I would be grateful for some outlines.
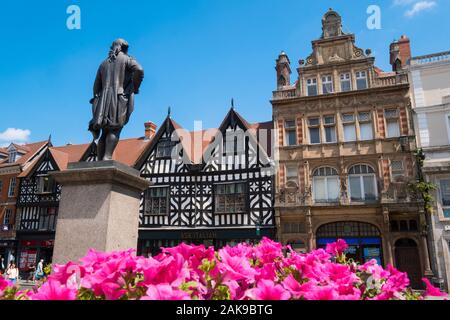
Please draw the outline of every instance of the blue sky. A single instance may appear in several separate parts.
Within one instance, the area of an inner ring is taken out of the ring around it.
[[[159,125],[167,115],[167,107],[171,105],[173,118],[188,129],[192,129],[195,120],[202,120],[205,128],[218,126],[229,108],[233,96],[237,110],[250,122],[271,120],[271,93],[275,86],[275,60],[282,49],[287,52],[295,70],[298,60],[307,57],[311,51],[311,41],[321,35],[321,18],[330,6],[342,15],[345,30],[356,34],[357,45],[363,49],[371,48],[379,68],[389,69],[389,43],[404,33],[411,38],[413,55],[419,55],[450,50],[450,34],[444,24],[450,18],[450,0],[342,0],[338,1],[266,0],[129,0],[119,7],[119,1],[99,0],[32,0],[26,1],[3,1],[0,5],[0,28],[2,45],[0,51],[0,86],[3,90],[0,102],[0,146],[12,140],[19,142],[44,140],[51,134],[54,145],[89,142],[91,138],[86,126],[90,118],[89,100],[92,94],[92,85],[98,65],[106,56],[111,42],[118,37],[126,38],[130,44],[130,52],[144,67],[146,74],[130,123],[123,131],[122,138],[143,136],[143,122],[150,120]],[[81,10],[81,30],[68,30],[66,26],[67,6],[77,4]],[[380,6],[382,29],[370,31],[366,25],[368,6],[374,4]]]

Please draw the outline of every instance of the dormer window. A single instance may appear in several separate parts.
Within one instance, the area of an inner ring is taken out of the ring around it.
[[[8,153],[9,154],[9,158],[8,162],[10,163],[14,163],[16,161],[17,157],[17,151],[15,149],[11,149]]]

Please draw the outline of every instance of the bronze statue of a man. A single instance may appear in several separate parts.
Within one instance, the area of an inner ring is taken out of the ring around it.
[[[97,73],[93,89],[94,97],[91,101],[93,117],[89,124],[89,131],[92,132],[94,141],[100,137],[97,144],[97,161],[107,160],[111,160],[115,149],[119,141],[122,128],[127,124],[134,109],[134,95],[139,93],[139,89],[144,76],[143,69],[136,60],[128,55],[128,43],[122,39],[118,39],[113,42],[108,58],[100,65]]]

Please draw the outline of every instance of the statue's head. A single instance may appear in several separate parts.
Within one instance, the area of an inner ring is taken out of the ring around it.
[[[121,52],[122,52],[127,55],[129,46],[127,41],[119,38],[113,42],[110,49],[109,56],[110,58],[114,58]]]

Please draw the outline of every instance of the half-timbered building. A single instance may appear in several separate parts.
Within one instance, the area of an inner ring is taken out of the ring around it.
[[[217,247],[242,241],[254,242],[264,236],[274,237],[273,186],[274,164],[270,160],[271,136],[272,122],[251,124],[246,121],[232,107],[218,129],[200,130],[189,133],[168,116],[145,151],[136,164],[136,168],[141,171],[141,176],[152,182],[151,187],[143,193],[141,202],[138,252],[147,255],[157,253],[161,246],[173,246],[183,242],[210,245]]]
[[[49,146],[35,162],[33,166],[24,171],[18,176],[20,180],[17,204],[17,229],[16,236],[18,244],[18,264],[21,271],[27,271],[30,265],[43,258],[46,264],[52,261],[53,250],[59,205],[61,190],[61,186],[57,184],[51,175],[52,172],[66,170],[69,163],[83,161],[94,161],[96,156],[95,149],[92,144],[82,144],[80,145],[68,145],[60,147],[53,147]],[[130,166],[134,165],[135,161],[150,141],[144,138],[134,138],[120,141],[116,150],[114,159]]]

